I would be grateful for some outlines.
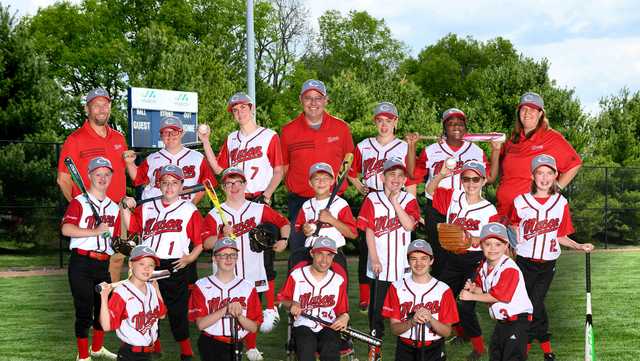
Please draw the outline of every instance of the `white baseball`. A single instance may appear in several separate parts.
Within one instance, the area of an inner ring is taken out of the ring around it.
[[[317,227],[317,225],[312,223],[310,223],[311,233],[314,233],[316,231]]]
[[[449,158],[445,161],[445,165],[447,169],[451,170],[455,169],[456,165],[457,165],[457,161],[453,158]]]
[[[202,134],[206,134],[209,133],[210,129],[210,127],[206,124],[200,124],[198,127],[198,132]]]

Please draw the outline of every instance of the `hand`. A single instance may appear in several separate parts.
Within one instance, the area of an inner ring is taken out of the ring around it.
[[[479,292],[480,290],[476,284],[470,280],[465,281],[464,290],[466,290],[470,292],[475,294]]]
[[[276,241],[274,245],[273,246],[273,250],[278,253],[279,253],[285,250],[287,246],[288,242],[288,241],[284,239],[279,239],[281,240]]]
[[[225,225],[222,230],[224,236],[226,237],[230,237],[231,234],[233,234],[233,228],[231,224],[230,223],[226,225]]]
[[[371,268],[373,273],[377,275],[379,275],[382,271],[382,265],[379,260],[376,259],[371,261]]]
[[[125,209],[133,209],[135,208],[137,204],[134,198],[130,197],[125,197],[121,200],[120,205],[121,207]]]
[[[431,321],[433,318],[429,310],[425,308],[420,308],[415,311],[415,313],[413,317],[414,322],[419,324],[423,324]]]
[[[491,151],[493,155],[493,152],[500,152],[502,146],[504,142],[502,141],[492,141],[490,142],[491,146]]]
[[[346,329],[348,325],[349,317],[347,313],[344,313],[338,317],[331,325],[330,328],[336,331],[341,331]]]
[[[290,309],[290,312],[293,317],[297,319],[300,315],[302,311],[302,310],[299,303],[297,302],[292,302]]]
[[[451,175],[452,175],[453,171],[448,168],[447,168],[445,164],[443,163],[438,174],[442,177],[447,177]]]
[[[99,284],[101,288],[101,292],[100,293],[101,298],[108,298],[108,295],[111,293],[112,289],[111,284],[110,284],[106,282],[103,282]]]
[[[317,225],[310,223],[304,223],[302,227],[303,234],[307,237],[312,236],[315,231],[317,227]]]
[[[366,196],[369,192],[369,188],[361,183],[359,182],[355,182],[354,185],[355,186],[357,191],[364,196]]]
[[[331,225],[336,221],[336,218],[331,214],[329,210],[325,209],[321,209],[319,213],[319,218],[318,218],[320,222],[325,223]]]
[[[469,291],[465,289],[460,292],[459,299],[461,300],[468,301],[472,301],[473,299],[473,294]]]
[[[589,243],[579,244],[579,250],[581,250],[587,253],[589,253],[594,250],[595,246],[593,244]]]
[[[398,191],[391,191],[388,196],[388,198],[392,204],[393,206],[399,205],[398,199],[399,197],[400,192]]]
[[[105,233],[109,233],[109,225],[106,223],[102,223],[95,228],[96,235],[101,235]]]
[[[210,127],[207,127],[207,131],[203,133],[201,132],[200,131],[200,127],[197,132],[198,138],[202,143],[209,143],[209,139],[210,133],[211,132]]]
[[[410,146],[415,146],[416,143],[420,140],[420,136],[419,134],[414,132],[415,133],[409,133],[405,135],[405,140],[408,144]]]
[[[131,150],[128,150],[122,153],[124,154],[122,155],[124,160],[127,165],[134,164],[136,158],[136,154],[135,151]]]
[[[238,302],[237,301],[229,304],[228,303],[227,309],[227,313],[236,318],[237,318],[242,315],[243,309],[242,305]]]
[[[186,255],[177,260],[172,263],[173,267],[173,270],[176,271],[184,268],[189,265],[192,261],[189,255]]]

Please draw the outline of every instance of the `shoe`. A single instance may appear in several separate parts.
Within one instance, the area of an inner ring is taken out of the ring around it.
[[[193,359],[193,355],[185,355],[181,354],[180,357],[181,361],[192,361]]]
[[[278,310],[275,306],[273,309],[265,309],[263,312],[263,321],[259,328],[262,333],[268,333],[272,331],[276,327],[279,322],[280,318]]]
[[[95,352],[91,349],[90,352],[91,357],[108,359],[109,360],[115,360],[117,359],[117,355],[113,353],[108,350],[103,346],[101,349]]]
[[[341,338],[339,342],[340,344],[340,348],[339,353],[341,357],[347,356],[352,354],[354,353],[354,349],[353,342],[349,339],[343,339]]]
[[[462,345],[468,342],[469,340],[464,338],[463,336],[454,336],[446,341],[447,344],[452,346],[461,345]]]
[[[79,354],[78,356],[77,354],[76,361],[92,361],[91,356],[90,356],[86,358],[79,358]]]
[[[483,354],[479,353],[474,350],[467,356],[466,360],[469,361],[478,361],[482,359]]]
[[[368,312],[369,304],[365,302],[361,302],[359,305],[359,309],[360,313],[367,314]]]
[[[264,360],[264,359],[261,352],[256,348],[253,348],[246,351],[246,353],[247,359],[250,361],[260,361]]]
[[[556,359],[555,354],[553,353],[545,353],[544,356],[544,361],[555,361]]]

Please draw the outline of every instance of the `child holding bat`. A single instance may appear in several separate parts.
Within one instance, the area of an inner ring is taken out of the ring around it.
[[[114,253],[111,247],[111,239],[105,234],[113,234],[115,225],[118,218],[118,206],[105,194],[112,180],[113,168],[109,160],[102,157],[95,157],[88,164],[88,174],[90,185],[86,195],[80,194],[71,200],[62,220],[62,234],[70,238],[70,245],[71,255],[69,260],[68,275],[70,287],[74,302],[75,314],[75,333],[77,341],[78,353],[77,359],[83,361],[89,360],[93,357],[104,357],[115,360],[116,355],[110,352],[103,346],[104,332],[100,324],[99,319],[101,300],[94,292],[94,288],[97,284],[110,281],[110,276],[108,271],[110,255]],[[92,345],[90,350],[88,343],[88,330],[93,325]],[[100,221],[95,218],[94,212],[100,217]]]
[[[130,252],[129,267],[131,271],[131,277],[115,289],[109,284],[102,282],[100,295],[101,299],[100,321],[105,331],[116,330],[116,334],[122,342],[118,355],[118,361],[142,361],[151,360],[151,354],[154,349],[153,345],[158,338],[158,320],[165,317],[167,311],[156,281],[149,282],[155,268],[160,265],[160,261],[153,250],[147,246],[139,245]],[[110,291],[114,292],[109,300]]]

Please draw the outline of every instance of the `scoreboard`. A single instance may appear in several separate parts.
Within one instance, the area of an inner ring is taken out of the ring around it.
[[[164,146],[160,138],[159,128],[161,119],[166,116],[174,115],[182,121],[184,130],[183,144],[188,145],[198,143],[196,132],[198,124],[197,120],[198,104],[198,94],[194,92],[187,92],[170,90],[130,87],[128,91],[128,124],[131,148],[163,148]]]

